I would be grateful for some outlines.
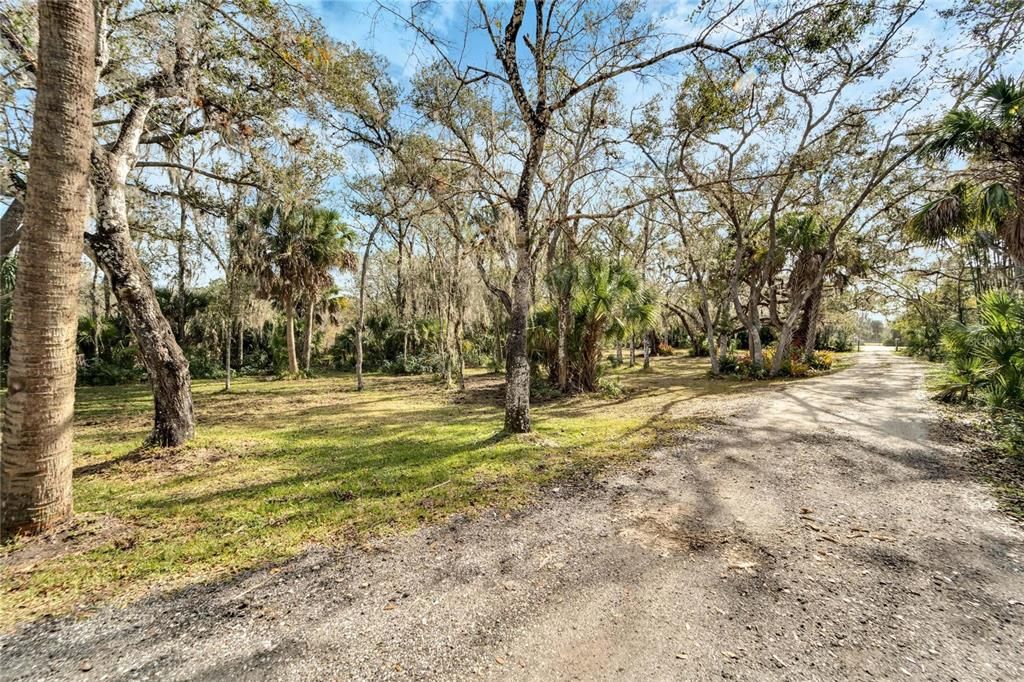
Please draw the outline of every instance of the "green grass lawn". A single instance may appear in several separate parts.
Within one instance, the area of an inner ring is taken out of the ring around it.
[[[179,450],[139,450],[150,425],[151,398],[145,386],[80,388],[77,396],[74,493],[76,525],[41,541],[23,542],[0,549],[0,628],[46,614],[83,613],[107,600],[129,600],[152,588],[169,589],[195,581],[210,580],[295,555],[312,542],[338,546],[411,529],[461,513],[521,505],[548,482],[580,470],[587,472],[640,457],[664,431],[694,426],[684,407],[694,399],[760,389],[768,383],[707,378],[705,360],[658,357],[651,372],[624,368],[613,371],[627,392],[620,398],[576,397],[536,405],[534,435],[502,438],[501,378],[476,372],[468,381],[466,394],[443,390],[428,377],[369,376],[365,392],[355,393],[353,375],[290,381],[239,378],[227,394],[219,381],[194,382],[198,427],[196,440]]]

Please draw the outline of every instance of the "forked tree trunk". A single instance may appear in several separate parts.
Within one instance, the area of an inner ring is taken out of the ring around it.
[[[75,349],[79,279],[83,236],[88,213],[88,195],[95,71],[95,20],[92,0],[41,0],[38,5],[39,39],[34,125],[29,161],[30,166],[13,305],[12,339],[0,469],[0,537],[44,530],[68,519],[72,512],[72,423],[76,372]]]
[[[823,284],[819,284],[805,305],[804,319],[801,320],[801,326],[798,334],[802,335],[802,343],[805,360],[809,362],[813,357],[815,352],[820,319],[823,288]]]

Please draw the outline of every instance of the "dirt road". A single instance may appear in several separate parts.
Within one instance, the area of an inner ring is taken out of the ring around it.
[[[7,679],[71,678],[268,679],[392,678],[609,679],[1024,679],[1024,534],[996,512],[986,490],[960,476],[955,452],[929,438],[934,415],[921,389],[921,366],[883,351],[862,353],[858,365],[836,375],[799,382],[760,397],[705,404],[707,427],[656,454],[636,471],[615,476],[592,489],[557,489],[522,514],[451,523],[368,551],[314,551],[274,571],[259,571],[234,581],[101,612],[90,619],[37,624],[0,640],[0,677]]]

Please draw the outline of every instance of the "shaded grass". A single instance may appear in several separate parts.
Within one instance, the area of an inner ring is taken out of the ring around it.
[[[694,400],[764,389],[772,384],[708,378],[703,361],[677,357],[656,359],[653,371],[614,369],[627,394],[614,400],[579,396],[536,406],[534,435],[502,437],[501,378],[477,373],[469,379],[465,395],[444,390],[425,377],[370,376],[367,390],[357,394],[351,374],[295,382],[240,378],[226,394],[218,381],[196,381],[194,388],[198,427],[196,440],[177,450],[138,449],[150,426],[151,397],[146,386],[83,387],[77,395],[74,496],[79,520],[70,533],[0,548],[0,628],[48,614],[80,613],[108,600],[130,600],[153,588],[168,589],[289,558],[311,543],[340,546],[411,529],[458,514],[522,505],[544,485],[580,470],[591,472],[640,457],[663,433],[694,426],[686,407]]]

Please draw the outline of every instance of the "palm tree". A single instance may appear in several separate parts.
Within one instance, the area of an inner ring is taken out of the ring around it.
[[[944,116],[935,135],[922,149],[922,157],[939,160],[955,155],[968,160],[967,179],[956,183],[939,198],[923,206],[910,221],[907,232],[914,238],[927,244],[971,236],[974,232],[991,230],[1001,239],[1008,254],[1018,264],[1024,264],[1024,137],[1024,80],[1016,81],[1003,76],[984,86],[976,108],[952,110]]]
[[[943,347],[948,357],[948,368],[945,385],[937,397],[947,401],[963,401],[976,391],[992,407],[1019,411],[1024,404],[1024,302],[1005,291],[997,290],[984,293],[979,302],[979,321],[970,326],[955,322],[948,325],[943,335]]]
[[[23,227],[19,251],[13,307],[12,341],[0,469],[0,536],[8,537],[20,532],[40,532],[69,518],[72,512],[72,422],[76,373],[75,350],[80,263],[88,210],[89,165],[92,146],[92,115],[95,79],[95,22],[93,0],[40,0],[38,8],[39,36],[37,64],[30,69],[36,76],[36,98]]]
[[[300,206],[289,210],[275,204],[253,208],[239,225],[239,229],[247,234],[244,256],[245,266],[256,275],[261,294],[277,303],[285,312],[289,374],[298,374],[299,368],[295,337],[295,315],[299,302],[305,302],[307,314],[306,329],[311,330],[314,305],[321,293],[333,285],[332,270],[340,268],[353,269],[356,257],[350,249],[355,234],[342,222],[337,211],[315,206]]]
[[[653,327],[657,312],[656,296],[652,290],[644,286],[637,273],[620,262],[594,258],[585,262],[579,270],[574,302],[578,351],[577,381],[581,391],[597,391],[598,368],[603,342],[609,337],[621,337],[628,334],[643,334]]]

